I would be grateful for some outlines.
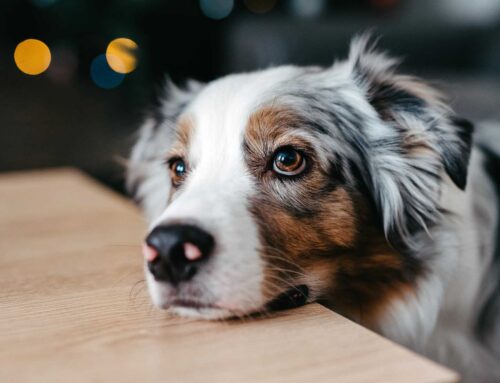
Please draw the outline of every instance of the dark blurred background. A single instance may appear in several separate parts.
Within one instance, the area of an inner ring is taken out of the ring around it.
[[[455,109],[463,116],[476,121],[500,118],[500,0],[107,0],[0,0],[0,143],[0,171],[7,171],[69,165],[81,168],[118,190],[122,190],[123,170],[119,159],[126,156],[133,141],[133,135],[145,111],[157,95],[166,73],[178,84],[191,77],[205,82],[231,72],[245,71],[285,63],[330,65],[334,59],[345,57],[350,39],[354,34],[373,28],[381,37],[380,46],[405,59],[403,69],[430,80],[448,93]],[[28,38],[40,39],[51,49],[51,64],[44,73],[34,76],[23,73],[14,62],[14,51],[19,43]],[[129,53],[137,56],[137,68],[126,75],[114,73],[102,59],[110,41],[119,37],[129,38],[138,45],[138,50]]]

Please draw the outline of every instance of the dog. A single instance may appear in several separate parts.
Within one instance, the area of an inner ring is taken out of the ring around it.
[[[453,112],[439,92],[418,78],[397,73],[399,61],[380,51],[368,35],[353,39],[348,58],[327,68],[284,66],[224,77],[207,84],[189,81],[183,89],[169,83],[158,107],[142,125],[127,169],[127,186],[144,210],[151,226],[143,248],[147,283],[154,305],[180,315],[205,319],[237,317],[294,307],[317,301],[370,329],[461,372],[465,381],[500,381],[500,282],[498,243],[498,148],[494,147],[500,135],[490,128],[486,139],[473,141],[473,126]]]

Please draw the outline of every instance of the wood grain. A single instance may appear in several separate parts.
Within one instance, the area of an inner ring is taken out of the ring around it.
[[[179,319],[152,307],[146,294],[141,267],[140,242],[145,232],[145,225],[139,213],[132,204],[75,170],[59,170],[4,174],[0,179],[0,382],[13,382],[268,382],[454,382],[458,379],[456,374],[402,348],[316,304],[258,319],[242,321],[208,322]]]

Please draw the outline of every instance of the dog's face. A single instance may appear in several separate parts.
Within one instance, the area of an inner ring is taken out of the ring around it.
[[[390,300],[414,288],[416,281],[425,271],[425,261],[413,255],[413,236],[438,220],[440,186],[447,173],[459,187],[464,188],[470,141],[470,127],[454,120],[435,92],[414,79],[393,74],[394,62],[366,47],[366,41],[360,40],[352,46],[350,59],[326,69],[314,68],[281,67],[253,73],[229,76],[204,86],[192,84],[184,92],[172,87],[159,113],[145,124],[131,159],[129,182],[151,221],[151,229],[144,246],[147,279],[152,299],[157,306],[185,315],[207,318],[239,316],[270,309],[296,306],[312,300],[323,300],[355,319],[374,321]]]

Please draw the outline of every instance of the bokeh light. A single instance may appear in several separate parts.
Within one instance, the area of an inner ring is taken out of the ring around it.
[[[247,8],[251,11],[258,14],[262,14],[266,13],[270,11],[275,7],[277,0],[245,0],[244,2]]]
[[[292,0],[288,3],[291,8],[292,12],[299,16],[309,18],[316,17],[320,15],[325,8],[326,4],[326,0]]]
[[[472,2],[467,0],[441,0],[436,3],[435,9],[444,17],[452,23],[456,25],[462,25],[476,26],[480,28],[486,28],[491,25],[498,25],[498,20],[500,16],[500,1],[496,0],[476,0]]]
[[[27,39],[17,45],[14,54],[14,60],[19,70],[28,75],[38,75],[44,72],[49,67],[51,60],[51,54],[50,50],[46,44],[39,40],[33,39]]]
[[[213,19],[218,20],[222,19],[228,16],[231,12],[234,6],[234,0],[200,0],[200,7],[203,13],[208,17]]]
[[[111,89],[119,86],[122,82],[125,76],[124,74],[116,72],[110,67],[104,54],[101,54],[94,59],[91,64],[90,73],[92,79],[95,84],[99,87],[105,89]]]
[[[116,72],[124,74],[132,72],[137,67],[137,55],[138,45],[133,40],[126,38],[117,38],[109,43],[106,52],[106,58],[110,67]]]

